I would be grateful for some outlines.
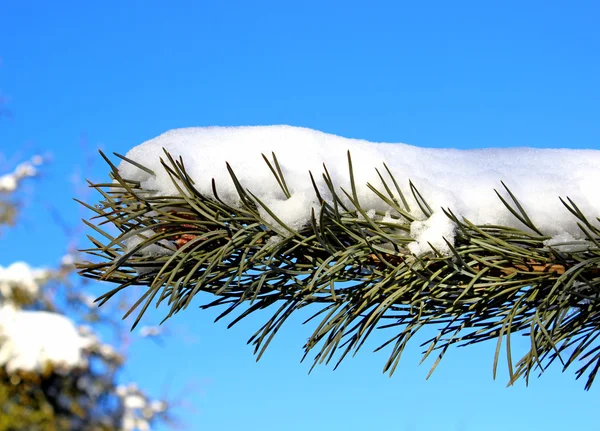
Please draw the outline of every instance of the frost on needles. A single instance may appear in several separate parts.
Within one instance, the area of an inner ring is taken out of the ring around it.
[[[305,354],[316,351],[315,364],[337,358],[337,362],[360,348],[373,329],[383,328],[391,334],[386,346],[392,351],[383,369],[392,373],[407,342],[423,327],[436,324],[440,333],[425,343],[424,358],[435,352],[441,357],[450,345],[475,343],[497,339],[496,364],[503,340],[513,334],[529,334],[532,348],[518,360],[509,360],[510,383],[557,360],[566,368],[579,359],[577,377],[587,374],[589,388],[600,365],[596,339],[600,326],[599,299],[600,287],[600,150],[512,148],[467,150],[431,148],[348,139],[304,128],[286,126],[189,128],[172,130],[117,156],[118,165],[103,155],[110,167],[112,181],[91,185],[101,193],[99,204],[82,203],[96,215],[87,223],[97,235],[90,237],[93,247],[86,251],[96,259],[79,265],[81,275],[118,284],[99,298],[101,304],[132,284],[148,287],[129,313],[137,312],[136,325],[149,305],[167,303],[169,317],[187,307],[198,292],[212,293],[214,301],[201,307],[226,306],[219,319],[235,311],[234,323],[263,308],[274,310],[271,318],[250,339],[259,358],[280,327],[295,310],[313,306],[316,328],[304,346]]]

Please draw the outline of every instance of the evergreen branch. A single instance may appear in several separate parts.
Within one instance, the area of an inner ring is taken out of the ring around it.
[[[237,206],[220,199],[213,179],[211,197],[198,192],[183,163],[166,152],[163,166],[179,194],[172,196],[159,196],[120,175],[117,167],[103,155],[111,167],[114,183],[90,185],[100,192],[102,199],[97,206],[84,205],[96,213],[88,223],[102,238],[90,237],[93,247],[85,251],[103,260],[78,265],[81,276],[109,281],[119,286],[98,298],[102,304],[130,285],[145,285],[149,288],[127,314],[138,310],[135,327],[150,304],[165,301],[171,306],[165,320],[187,307],[199,292],[213,293],[216,299],[201,308],[227,307],[217,320],[237,311],[231,325],[258,311],[279,305],[271,317],[249,340],[259,358],[287,319],[306,306],[317,310],[309,320],[318,324],[304,346],[304,357],[314,351],[314,365],[336,359],[336,366],[350,353],[356,354],[376,328],[395,332],[392,337],[375,350],[393,346],[384,370],[392,375],[409,340],[425,327],[437,328],[437,335],[425,342],[423,360],[436,351],[432,372],[452,345],[462,346],[496,339],[493,367],[495,376],[504,339],[511,383],[544,370],[557,359],[565,370],[580,361],[575,377],[587,376],[586,389],[591,387],[600,364],[600,231],[570,198],[561,201],[576,220],[585,240],[564,244],[570,248],[544,245],[549,237],[536,227],[515,195],[502,183],[512,203],[496,193],[507,210],[524,225],[524,230],[503,226],[478,225],[456,216],[450,208],[442,210],[457,228],[453,244],[447,241],[448,256],[435,249],[423,255],[414,255],[408,250],[410,225],[416,218],[391,171],[385,166],[390,183],[377,171],[384,190],[368,185],[369,190],[389,208],[389,213],[370,215],[360,206],[350,153],[348,157],[351,191],[337,188],[324,165],[323,178],[330,197],[327,201],[310,175],[320,208],[312,211],[309,223],[297,230],[285,225],[269,207],[241,184],[230,165],[226,165],[239,197]],[[286,198],[292,197],[275,154],[272,161],[262,156]],[[515,362],[510,338],[518,333],[530,338],[530,350]],[[411,181],[410,190],[422,213],[429,217],[434,211]],[[100,227],[105,224],[116,226],[118,235],[110,235]],[[117,156],[148,174],[154,173],[136,162]],[[259,207],[274,221],[263,219]]]

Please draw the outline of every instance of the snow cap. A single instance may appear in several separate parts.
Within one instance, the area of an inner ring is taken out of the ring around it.
[[[452,244],[455,227],[443,213],[441,208],[446,208],[478,225],[491,224],[527,229],[509,212],[494,192],[494,188],[510,203],[510,197],[502,185],[502,180],[518,199],[536,226],[546,235],[553,237],[568,234],[570,238],[583,239],[577,220],[560,202],[559,197],[570,197],[585,214],[600,215],[600,194],[597,190],[600,180],[600,150],[513,148],[497,148],[469,150],[422,148],[400,143],[374,143],[357,139],[349,139],[305,128],[286,126],[259,126],[255,127],[214,127],[173,129],[134,148],[125,156],[156,172],[155,177],[123,160],[118,170],[124,178],[140,181],[143,188],[159,195],[177,195],[176,188],[160,163],[160,157],[165,158],[164,148],[175,158],[182,157],[185,167],[201,193],[212,196],[211,179],[215,179],[220,198],[231,204],[238,204],[239,198],[226,167],[227,161],[242,184],[263,202],[288,226],[297,230],[310,222],[311,209],[319,209],[309,175],[311,171],[324,198],[329,197],[322,176],[324,163],[335,185],[350,192],[347,152],[351,154],[360,206],[375,217],[389,216],[391,209],[367,187],[367,182],[384,191],[375,167],[386,177],[384,162],[393,174],[418,221],[413,223],[410,232],[415,241],[409,246],[412,252],[420,254],[431,250],[429,243],[444,252],[449,252],[444,238]],[[285,197],[260,153],[272,160],[272,151],[276,155],[291,195],[289,199]],[[409,181],[413,183],[434,211],[432,217],[426,217],[420,210],[410,190]],[[261,215],[268,221],[272,220],[264,209]]]

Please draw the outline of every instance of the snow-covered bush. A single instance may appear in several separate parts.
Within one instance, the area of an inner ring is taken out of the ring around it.
[[[112,327],[121,328],[121,323],[110,318],[110,310],[100,313],[91,296],[84,292],[84,283],[73,281],[74,264],[77,259],[76,253],[71,252],[59,260],[55,268],[36,268],[23,261],[9,262],[7,253],[0,253],[0,430],[147,430],[158,420],[168,419],[168,405],[165,401],[152,399],[133,383],[125,384],[119,381],[119,373],[126,361],[126,354],[117,347],[118,337],[109,337],[99,329],[102,324],[110,323]],[[17,204],[21,183],[36,174],[44,159],[36,156],[5,173],[0,171],[0,228],[4,229],[18,221]]]

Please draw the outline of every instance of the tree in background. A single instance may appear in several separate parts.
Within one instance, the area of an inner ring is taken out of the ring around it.
[[[27,262],[0,262],[0,431],[9,430],[148,430],[156,421],[169,420],[169,407],[164,400],[153,400],[134,383],[123,385],[118,383],[118,375],[127,360],[126,353],[114,347],[122,344],[124,334],[121,322],[110,317],[111,311],[101,313],[85,289],[85,283],[74,282],[72,276],[77,253],[69,251],[55,268],[32,268]],[[5,250],[8,245],[1,242],[1,230],[17,223],[21,198],[20,187],[27,179],[35,176],[44,160],[36,156],[10,170],[3,166],[4,173],[0,171],[0,243]],[[99,334],[109,332],[101,327],[113,331],[113,344],[103,342]]]

